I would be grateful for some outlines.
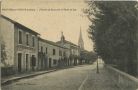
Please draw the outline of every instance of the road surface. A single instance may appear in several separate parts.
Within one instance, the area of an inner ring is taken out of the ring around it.
[[[25,79],[20,80],[17,82],[11,83],[13,84],[7,85],[2,87],[2,90],[119,90],[119,89],[113,81],[108,72],[103,68],[102,67],[102,63],[100,66],[100,74],[97,74],[96,71],[96,64],[92,64],[94,65],[86,65],[80,66],[73,68],[66,69],[60,70],[53,72],[37,76]]]

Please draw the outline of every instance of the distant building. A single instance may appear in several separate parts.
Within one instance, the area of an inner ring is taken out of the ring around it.
[[[63,31],[61,35],[61,40],[57,42],[57,44],[70,49],[70,54],[69,65],[77,65],[79,62],[80,51],[79,46],[69,41],[65,40],[65,38],[63,34]]]
[[[8,66],[13,67],[13,69],[17,72],[25,72],[35,70],[37,69],[38,57],[38,35],[39,35],[38,33],[23,25],[13,20],[12,20],[5,16],[2,16],[1,21],[1,31],[3,39],[3,42],[5,46],[5,60],[2,62],[4,67]]]
[[[39,60],[39,69],[45,69],[53,67],[56,67],[61,65],[64,66],[62,65],[67,65],[67,62],[69,61],[67,61],[69,57],[69,49],[61,46],[57,44],[54,42],[50,41],[40,38],[39,39],[39,51],[38,56],[39,58],[38,62]]]

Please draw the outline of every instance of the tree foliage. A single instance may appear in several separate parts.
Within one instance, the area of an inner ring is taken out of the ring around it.
[[[85,51],[81,51],[80,56],[81,61],[82,60],[86,60],[84,61],[89,64],[95,62],[97,60],[97,56],[96,53],[95,53],[91,51],[92,52]]]
[[[7,59],[7,56],[5,48],[5,44],[1,44],[1,64],[2,62],[5,66],[6,64],[5,60]]]
[[[113,64],[117,65],[118,68],[127,72],[134,75],[134,74],[136,74],[137,63],[136,65],[137,59],[137,46],[138,42],[137,38],[138,22],[138,10],[136,6],[137,4],[137,2],[133,1],[125,1],[127,2],[119,1],[114,2],[112,1],[96,1],[94,2],[88,2],[89,8],[89,10],[85,11],[88,13],[88,17],[92,24],[88,30],[89,36],[94,42],[95,45],[94,46],[95,50],[99,56],[101,56],[105,63],[109,64]],[[134,71],[135,69],[135,73]]]

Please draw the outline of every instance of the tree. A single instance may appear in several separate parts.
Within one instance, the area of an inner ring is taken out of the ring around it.
[[[105,63],[110,64],[115,64],[120,69],[131,74],[136,75],[136,71],[137,63],[136,65],[137,55],[136,57],[137,52],[136,47],[137,49],[137,38],[136,34],[138,29],[137,24],[138,26],[138,11],[136,7],[137,3],[138,2],[132,1],[134,2],[126,1],[127,2],[119,1],[114,2],[112,1],[103,1],[96,1],[94,2],[87,2],[89,6],[89,10],[85,11],[88,13],[88,17],[92,24],[88,30],[89,36],[94,42],[95,45],[94,46],[95,50],[99,56],[101,56]]]
[[[92,52],[88,52],[86,55],[86,57],[87,63],[91,63],[95,62],[98,58],[96,54],[97,53],[95,53],[91,51]]]
[[[1,46],[1,63],[4,63],[2,64],[7,65],[5,61],[7,58],[6,50],[5,49],[5,44],[2,43]]]
[[[92,63],[96,61],[97,60],[97,56],[96,53],[95,53],[91,51],[92,52],[85,51],[81,51],[81,57],[80,55],[81,59],[81,60],[85,60],[85,63]]]

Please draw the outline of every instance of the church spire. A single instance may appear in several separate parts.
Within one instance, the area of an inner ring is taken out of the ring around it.
[[[80,34],[79,38],[78,45],[80,48],[81,49],[83,50],[84,48],[84,44],[82,36],[81,27],[80,28]]]

